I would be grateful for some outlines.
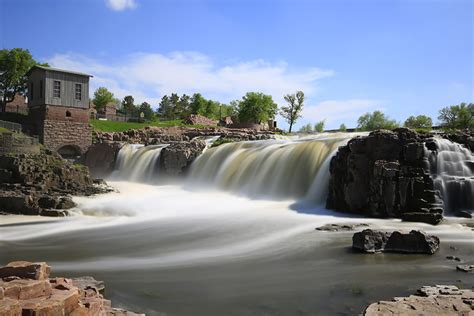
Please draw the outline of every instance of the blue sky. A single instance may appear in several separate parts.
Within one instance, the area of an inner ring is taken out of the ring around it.
[[[47,61],[53,66],[92,73],[91,92],[99,86],[106,86],[119,98],[131,93],[137,101],[147,101],[156,106],[163,94],[201,92],[204,96],[224,102],[239,98],[247,91],[260,91],[271,94],[277,103],[283,104],[283,95],[301,89],[307,96],[303,117],[295,127],[325,119],[329,128],[336,128],[342,123],[354,127],[358,117],[365,112],[381,109],[389,116],[402,122],[410,115],[427,114],[436,121],[438,109],[448,105],[474,101],[473,32],[473,0],[405,0],[401,1],[379,0],[308,0],[262,1],[254,0],[184,0],[0,0],[0,47],[5,48],[21,47],[29,49],[37,61]],[[280,119],[280,126],[287,126]]]

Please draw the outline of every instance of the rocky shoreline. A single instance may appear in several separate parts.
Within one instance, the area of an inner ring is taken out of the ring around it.
[[[103,193],[110,192],[111,188],[107,187],[104,181],[92,179],[87,168],[82,165],[73,163],[62,158],[56,153],[43,149],[39,154],[12,153],[0,154],[0,213],[12,214],[52,216],[68,216],[68,210],[76,206],[71,197],[75,195],[88,196]]]
[[[110,300],[105,299],[103,295],[105,288],[103,282],[98,281],[91,277],[69,278],[60,277],[50,278],[51,268],[44,262],[38,262],[14,261],[0,268],[0,315],[6,316],[29,315],[38,315],[49,316],[55,315],[88,316],[104,315],[117,316],[130,316],[143,315],[117,308],[113,308]]]

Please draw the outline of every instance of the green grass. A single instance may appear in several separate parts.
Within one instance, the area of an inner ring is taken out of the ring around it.
[[[104,121],[106,120],[90,120],[89,122],[96,130],[104,132],[119,132],[131,129],[138,129],[143,128],[147,126],[165,127],[180,126],[185,126],[182,120],[162,121],[156,121],[140,123],[134,122]]]
[[[11,132],[11,131],[5,128],[1,127],[0,128],[0,133]]]

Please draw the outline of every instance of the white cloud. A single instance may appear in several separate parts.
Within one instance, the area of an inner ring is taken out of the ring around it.
[[[316,122],[325,119],[329,128],[334,128],[338,126],[334,123],[344,123],[349,127],[355,127],[355,124],[360,115],[376,110],[384,110],[381,107],[381,101],[368,99],[349,99],[347,100],[329,100],[323,101],[314,106],[306,106],[303,110],[302,114],[305,120],[312,122]]]
[[[199,91],[206,97],[225,102],[240,98],[248,91],[258,91],[272,95],[277,102],[282,102],[284,94],[291,93],[297,90],[303,90],[307,96],[314,95],[318,88],[318,80],[333,75],[334,71],[315,68],[294,69],[284,62],[272,63],[262,60],[235,62],[219,65],[209,57],[195,52],[176,52],[168,55],[148,53],[135,54],[122,58],[116,62],[104,62],[73,54],[59,54],[52,57],[48,62],[55,67],[90,73],[94,77],[91,81],[91,94],[98,86],[105,86],[120,98],[129,94],[133,95],[138,102],[146,101],[156,105],[162,96],[173,92],[191,94]]]
[[[105,0],[107,6],[111,9],[115,11],[122,11],[128,9],[133,9],[137,7],[135,0]]]

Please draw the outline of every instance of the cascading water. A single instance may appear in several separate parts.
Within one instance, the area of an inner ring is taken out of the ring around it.
[[[152,145],[146,146],[139,144],[126,144],[118,153],[116,164],[116,168],[111,178],[137,182],[151,182],[156,181],[157,174],[159,169],[157,165],[159,162],[159,157],[162,149],[168,145]]]
[[[434,178],[435,188],[440,191],[444,203],[445,209],[448,213],[453,213],[461,211],[474,211],[474,156],[470,150],[463,146],[445,139],[435,138],[437,150],[430,152],[429,157],[431,172]]]
[[[200,156],[192,165],[190,176],[190,180],[195,183],[207,183],[226,190],[236,191],[252,196],[271,196],[300,198],[304,197],[319,202],[324,201],[329,175],[329,161],[339,146],[343,145],[354,135],[344,134],[336,134],[334,135],[320,135],[316,137],[296,138],[285,140],[276,140],[241,142],[225,144],[210,149]]]

